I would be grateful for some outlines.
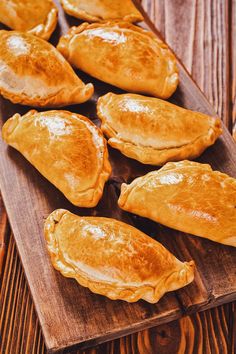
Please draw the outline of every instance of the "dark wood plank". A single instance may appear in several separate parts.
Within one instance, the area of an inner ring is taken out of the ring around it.
[[[231,14],[234,18],[233,10],[230,15],[230,5],[231,1],[219,0],[212,0],[206,1],[200,0],[170,1],[160,0],[156,1],[142,0],[142,4],[149,14],[150,18],[159,30],[170,46],[181,60],[199,86],[224,122],[231,132],[232,126],[232,121],[229,109],[230,101],[229,88],[230,81],[229,72],[230,68],[229,51],[229,25]],[[235,35],[231,35],[234,41]]]
[[[236,53],[235,49],[236,43],[235,37],[236,27],[236,0],[211,0],[206,2],[202,0],[168,1],[160,0],[156,1],[142,0],[142,5],[149,15],[152,21],[160,31],[171,47],[180,58],[197,83],[217,112],[224,121],[229,130],[234,126],[234,137],[236,137]]]
[[[231,104],[232,119],[233,125],[234,126],[233,131],[234,138],[236,141],[236,49],[235,51],[236,45],[236,0],[231,0],[230,3],[229,9],[230,25],[230,37],[229,35],[230,43],[230,70],[231,68],[230,75],[231,80],[230,82],[231,88],[230,92]]]
[[[196,310],[203,309],[219,304],[226,300],[231,301],[235,298],[236,292],[236,282],[235,278],[236,270],[235,258],[236,254],[236,249],[224,247],[210,241],[204,241],[198,237],[188,236],[179,233],[179,237],[173,237],[172,231],[166,232],[164,243],[169,239],[169,247],[174,253],[180,257],[189,258],[194,258],[198,269],[197,276],[194,283],[178,292],[178,297],[187,312],[191,312]],[[155,20],[155,13],[159,14],[161,20],[158,24],[167,38],[176,46],[178,33],[183,33],[183,25],[186,29],[188,21],[191,21],[191,12],[186,10],[188,4],[193,13],[194,22],[196,22],[195,16],[197,16],[195,12],[199,12],[199,6],[191,7],[188,1],[181,5],[178,1],[175,5],[171,2],[165,2],[160,1],[151,3],[152,9],[148,8]],[[213,110],[205,100],[205,98],[199,99],[199,93],[196,86],[190,90],[185,89],[192,86],[188,83],[189,76],[185,75],[185,71],[181,69],[180,87],[174,96],[174,101],[183,106],[208,113],[213,115]],[[221,139],[211,148],[206,151],[198,160],[205,163],[209,162],[214,169],[225,171],[229,174],[235,177],[235,173],[234,169],[227,169],[236,163],[229,159],[222,152],[228,150],[233,151],[235,146],[227,131],[225,131],[225,138],[227,135],[231,142],[226,148],[225,142]],[[186,43],[186,51],[188,52],[192,38],[188,33],[181,38],[181,43]],[[184,56],[185,48],[178,45],[176,49]],[[227,105],[223,105],[217,108],[222,111],[226,111]],[[225,256],[228,260],[228,264],[221,261]],[[197,5],[205,6],[204,2],[199,1]],[[227,74],[220,75],[225,78],[225,85]],[[221,72],[226,69],[221,66]],[[203,69],[199,67],[199,74]],[[225,293],[225,286],[229,288]],[[193,53],[198,53],[196,48]],[[196,34],[200,30],[197,27]],[[213,84],[211,90],[215,89]],[[187,12],[190,16],[185,16]],[[207,18],[211,18],[208,13]],[[179,51],[182,47],[182,53]],[[214,68],[213,72],[217,72]],[[221,266],[217,266],[220,262]],[[228,54],[225,51],[224,55]],[[229,117],[227,112],[226,117]]]
[[[223,306],[181,318],[180,320],[165,324],[146,330],[85,350],[71,351],[70,354],[169,354],[179,354],[188,353],[209,354],[213,353],[224,354],[235,354],[236,318],[236,303],[230,303]],[[0,348],[0,353],[14,354],[18,353],[41,354],[46,354],[46,350],[34,307],[24,276],[23,270],[21,266],[12,235],[11,237],[8,249],[8,256],[4,273],[1,292],[0,290],[0,308],[2,309],[0,319],[0,331],[1,335]],[[13,294],[16,294],[16,300],[12,301],[8,294],[13,283]],[[11,265],[14,259],[19,265],[15,273]]]
[[[235,282],[230,283],[231,279],[227,279],[226,274],[235,274],[234,249],[214,244],[209,241],[179,234],[138,218],[131,219],[115,207],[117,197],[113,186],[141,174],[147,171],[140,165],[120,156],[117,152],[111,151],[111,156],[114,168],[112,179],[107,187],[103,200],[97,209],[90,212],[113,216],[135,224],[154,237],[160,232],[159,240],[182,259],[194,258],[198,267],[198,271],[195,284],[176,293],[178,298],[172,293],[167,295],[156,305],[149,305],[143,302],[132,304],[111,301],[102,297],[94,295],[77,285],[74,281],[63,278],[52,269],[46,252],[42,234],[42,228],[43,218],[56,207],[64,207],[79,213],[86,212],[73,207],[15,151],[9,149],[1,142],[4,153],[1,157],[2,168],[9,174],[1,176],[1,184],[4,198],[23,264],[46,340],[48,347],[53,350],[78,343],[82,345],[90,345],[136,331],[157,324],[172,320],[182,315],[182,308],[186,313],[201,309],[205,306],[215,306],[220,301],[228,301],[230,296],[235,297]],[[180,64],[181,84],[173,98],[180,105],[208,113],[214,114],[213,110],[205,98],[191,80]],[[229,134],[225,131],[224,138],[202,156],[202,161],[210,161],[214,167],[235,176],[235,158],[233,152],[235,148]],[[92,79],[98,89],[93,101],[79,107],[70,107],[70,109],[86,114],[93,120],[95,116],[95,101],[98,95],[112,88]],[[215,279],[206,272],[205,259],[210,267],[209,272],[215,271],[215,254],[222,253],[229,260]],[[6,101],[2,101],[1,107],[4,120],[17,110],[24,112],[28,109],[12,105]],[[219,286],[219,278],[227,280],[224,286]],[[65,30],[67,25],[63,14],[63,23],[61,28]],[[53,39],[55,42],[60,31],[59,27]],[[24,351],[28,344],[22,343],[21,347]],[[90,79],[84,75],[85,81]],[[213,281],[211,289],[209,281]],[[27,213],[24,211],[27,204]],[[27,325],[25,321],[22,326]]]
[[[0,196],[0,279],[3,271],[4,262],[6,254],[7,247],[9,234],[9,225],[8,223],[6,211],[4,207],[1,195]]]
[[[2,280],[0,290],[0,353],[14,354],[15,353],[26,353],[35,354],[39,353],[44,354],[46,353],[46,349],[42,339],[42,336],[31,297],[26,282],[24,274],[16,248],[15,242],[11,234]],[[38,342],[41,341],[40,350],[37,350]]]

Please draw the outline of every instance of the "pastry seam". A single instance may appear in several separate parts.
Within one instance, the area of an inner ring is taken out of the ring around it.
[[[55,29],[57,22],[58,11],[56,7],[53,7],[48,14],[46,19],[45,23],[36,25],[36,26],[31,29],[30,28],[27,32],[37,36],[45,40],[48,40]]]
[[[78,17],[86,21],[96,22],[100,21],[104,21],[104,18],[99,16],[92,15],[84,10],[78,9],[67,1],[68,0],[61,0],[63,8],[68,14],[73,16]],[[134,22],[142,21],[143,19],[143,15],[142,17],[141,13],[136,15],[133,13],[131,13],[121,18],[123,21]],[[136,8],[137,12],[140,12],[137,10]]]
[[[145,146],[140,144],[136,145],[130,141],[124,139],[120,137],[117,137],[118,133],[106,123],[104,124],[102,121],[101,129],[108,137],[108,144],[117,149],[122,153],[127,156],[135,159],[141,162],[148,164],[163,164],[169,160],[167,159],[178,159],[193,158],[198,156],[208,147],[212,145],[222,132],[222,130],[215,126],[209,128],[207,133],[200,135],[193,141],[182,145],[177,147],[173,147],[161,149],[154,148],[150,146]],[[154,160],[153,155],[150,160],[148,157],[149,156],[156,153],[160,155],[156,157],[156,162],[152,161]],[[129,145],[122,149],[118,147],[121,143],[125,143]],[[139,149],[143,149],[144,155],[149,155],[147,156],[143,156],[139,153]],[[166,151],[167,156],[161,156],[161,154],[165,154]],[[188,151],[182,150],[188,148]],[[110,135],[112,131],[114,135]]]
[[[81,98],[84,97],[84,100],[74,100],[76,99],[64,101],[60,99],[59,98],[59,97],[64,95],[67,91],[71,93],[71,91],[66,88],[62,88],[58,91],[44,98],[40,98],[40,96],[38,96],[31,98],[24,92],[19,93],[21,94],[10,93],[4,89],[0,87],[0,93],[2,96],[16,104],[30,105],[34,107],[49,107],[47,108],[54,107],[62,107],[66,105],[70,105],[80,103],[82,103],[88,99],[86,95],[82,92],[85,91],[86,87],[91,87],[89,86],[93,84],[88,83],[81,87]],[[92,94],[90,96],[88,95],[90,98]]]
[[[148,285],[134,286],[122,286],[117,289],[116,285],[106,281],[101,282],[88,277],[87,273],[75,271],[72,265],[67,263],[69,270],[67,271],[63,271],[58,264],[58,256],[60,252],[60,248],[58,242],[55,231],[58,223],[62,220],[63,216],[70,212],[60,209],[62,210],[57,210],[50,214],[45,223],[44,230],[47,246],[50,251],[50,257],[53,264],[54,268],[58,270],[64,277],[75,278],[80,285],[88,288],[93,292],[102,295],[104,295],[113,300],[119,299],[131,302],[134,302],[143,299],[151,303],[155,303],[167,292],[179,289],[182,285],[174,286],[172,290],[170,285],[168,287],[168,283],[172,277],[176,279],[179,277],[184,269],[187,280],[185,285],[189,284],[193,279],[194,265],[193,261],[183,263],[181,268],[163,275],[155,286]],[[54,218],[54,214],[58,215],[60,217]],[[150,300],[150,291],[152,293],[152,297]],[[54,247],[50,247],[52,243]]]
[[[94,185],[90,186],[86,189],[77,191],[76,196],[77,196],[76,201],[71,199],[71,192],[69,195],[64,193],[55,183],[52,179],[45,174],[32,163],[25,153],[21,152],[22,155],[32,164],[34,168],[60,191],[72,204],[83,207],[91,207],[96,206],[101,197],[104,186],[110,175],[111,171],[111,165],[110,165],[108,152],[106,140],[100,132],[98,127],[87,118],[79,114],[61,110],[60,112],[72,113],[73,117],[79,120],[83,121],[86,127],[90,132],[93,137],[93,133],[91,130],[91,126],[96,129],[96,134],[102,139],[103,143],[103,147],[98,148],[100,154],[102,151],[102,162],[99,170],[97,174],[97,178]],[[10,119],[19,118],[19,119],[14,129],[16,129],[20,119],[22,119],[26,116],[30,117],[41,112],[35,110],[31,110],[24,115],[17,114],[13,115]],[[8,142],[8,138],[12,134],[7,134],[4,139],[6,142],[17,150],[18,150],[17,146]],[[86,200],[80,203],[80,198]],[[3,131],[4,134],[4,128]]]

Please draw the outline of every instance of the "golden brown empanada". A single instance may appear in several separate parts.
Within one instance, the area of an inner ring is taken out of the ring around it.
[[[126,94],[118,95],[109,93],[99,98],[97,106],[97,112],[99,117],[102,121],[101,129],[109,138],[108,143],[114,148],[118,149],[125,155],[146,164],[162,165],[168,161],[176,161],[188,158],[192,159],[198,156],[209,146],[213,144],[222,131],[220,119],[216,119],[201,113],[187,110],[160,99],[133,94]]]
[[[168,98],[176,89],[178,82],[178,72],[175,57],[165,44],[152,33],[126,22],[116,22],[112,22],[91,24],[85,23],[78,27],[71,28],[67,35],[61,37],[57,48],[72,65],[103,81],[128,91],[144,93],[163,98]]]
[[[143,17],[134,5],[132,0],[122,0],[122,4],[120,0],[60,0],[64,9],[66,13],[75,17],[91,22],[96,22],[104,20],[114,19],[118,19],[130,22],[142,21]]]
[[[130,185],[122,184],[121,193],[118,203],[121,208],[128,211],[153,220],[169,227],[218,242],[236,247],[236,180],[218,171],[212,171],[211,165],[188,161],[176,162],[168,162],[161,170],[151,172],[142,177],[135,179]]]
[[[104,295],[113,300],[118,299],[133,302],[143,299],[151,303],[157,302],[166,292],[178,289],[192,282],[194,275],[194,262],[183,263],[176,258],[159,243],[137,229],[129,225],[114,219],[99,217],[79,217],[66,210],[59,209],[52,212],[46,220],[44,229],[47,246],[53,266],[66,277],[75,278],[79,284],[90,289],[94,293]]]
[[[0,0],[0,22],[6,25],[10,28],[16,30],[30,33],[38,36],[46,40],[48,40],[55,28],[57,23],[57,14],[58,12],[56,7],[52,0]]]
[[[3,139],[10,145],[22,153],[26,159],[32,163],[39,171],[44,176],[62,192],[70,202],[78,206],[85,207],[92,207],[97,204],[102,195],[105,182],[108,180],[111,170],[110,164],[108,160],[108,154],[106,142],[99,128],[94,125],[90,120],[83,116],[66,111],[55,111],[39,112],[32,110],[23,116],[16,114],[5,123],[2,130]]]
[[[49,43],[40,38],[27,33],[12,31],[7,31],[1,30],[0,35],[0,94],[14,103],[18,103],[38,107],[57,107],[85,102],[90,98],[93,93],[93,85],[89,84],[85,85],[78,77],[69,64],[57,50]]]

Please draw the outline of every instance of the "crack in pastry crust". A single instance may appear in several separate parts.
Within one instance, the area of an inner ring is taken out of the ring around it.
[[[105,140],[100,130],[88,119],[80,115],[66,111],[57,111],[39,112],[32,110],[23,116],[16,114],[5,123],[2,131],[3,139],[10,145],[22,153],[26,159],[36,167],[40,173],[59,189],[66,196],[68,200],[75,205],[83,207],[91,207],[96,206],[102,195],[105,182],[107,181],[111,172],[111,167],[108,158],[108,152]]]
[[[67,34],[61,37],[59,42],[57,48],[72,65],[103,81],[131,92],[139,92],[149,94],[157,97],[166,98],[170,97],[176,89],[178,84],[178,71],[175,56],[166,45],[152,33],[126,22],[120,21],[108,21],[110,22],[92,24],[84,23],[78,27],[72,27]]]
[[[90,0],[91,1],[83,0],[61,0],[62,5],[66,13],[77,18],[90,22],[97,22],[105,20],[117,19],[123,20],[129,22],[135,22],[142,21],[143,17],[139,11],[135,7],[131,0],[122,0],[122,7],[119,0],[102,0],[98,1]]]
[[[99,98],[97,106],[97,113],[102,122],[101,128],[108,138],[108,144],[119,150],[125,155],[146,164],[162,165],[169,161],[179,161],[187,158],[192,159],[198,157],[208,146],[212,145],[222,132],[220,119],[211,117],[204,114],[187,110],[156,98],[147,97],[139,95],[130,94],[116,95],[111,92]],[[157,146],[151,146],[152,143]]]
[[[13,102],[38,107],[58,107],[85,102],[90,98],[93,93],[93,84],[84,84],[75,73],[69,64],[51,44],[30,34],[16,31],[8,31],[0,30],[0,37],[1,44],[0,53],[0,93],[6,98]]]
[[[80,285],[89,288],[92,292],[106,296],[113,300],[118,299],[133,302],[143,299],[151,303],[157,302],[166,292],[178,289],[190,283],[194,276],[194,262],[182,263],[160,244],[133,227],[117,220],[100,217],[79,217],[63,209],[59,209],[50,214],[45,223],[44,231],[48,249],[53,266],[65,276],[75,278]]]
[[[236,180],[221,172],[212,170],[210,165],[187,161],[170,162],[157,171],[153,171],[141,177],[135,179],[130,185],[122,184],[120,196],[118,202],[119,206],[125,210],[150,219],[172,228],[217,242],[236,247]]]
[[[33,34],[45,40],[49,39],[56,26],[57,22],[58,11],[53,1],[49,0],[44,0],[42,5],[42,0],[29,0],[25,1],[21,0],[0,0],[0,21],[12,29]]]

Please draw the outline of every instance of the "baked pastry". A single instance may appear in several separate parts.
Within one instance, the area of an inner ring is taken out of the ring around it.
[[[1,30],[0,35],[0,94],[14,103],[18,103],[38,107],[57,107],[85,102],[90,98],[93,93],[93,85],[89,84],[85,85],[78,77],[69,64],[57,50],[49,43],[37,37],[27,33]]]
[[[97,106],[97,113],[102,122],[101,128],[108,138],[109,145],[119,150],[125,155],[146,164],[158,165],[162,165],[169,161],[176,161],[188,158],[192,159],[198,156],[209,146],[213,144],[222,131],[220,118],[219,120],[201,113],[190,111],[160,99],[133,94],[124,94],[118,95],[109,93],[99,98]]]
[[[176,89],[178,82],[178,72],[174,55],[163,42],[152,33],[127,22],[114,22],[98,23],[92,24],[84,23],[78,27],[72,27],[68,33],[60,39],[57,48],[72,65],[101,80],[125,90],[132,92],[144,93],[162,98],[167,98],[171,96]]]
[[[122,0],[122,5],[120,1],[121,0],[60,0],[64,9],[66,13],[77,18],[91,22],[98,22],[104,20],[114,19],[118,19],[130,22],[142,21],[143,17],[134,5],[132,0]]]
[[[16,114],[3,125],[2,134],[4,141],[22,153],[27,160],[46,178],[60,190],[66,197],[69,201],[75,205],[83,207],[93,207],[97,204],[102,195],[105,182],[108,180],[111,170],[110,164],[108,160],[108,154],[106,142],[99,128],[94,125],[88,118],[77,114],[66,111],[55,111],[39,112],[32,110],[22,116]]]
[[[128,211],[153,220],[169,227],[188,233],[202,237],[224,244],[236,247],[236,180],[218,171],[213,171],[210,165],[187,161],[176,162],[169,162],[159,170],[151,172],[142,177],[136,178],[130,185],[122,184],[120,197],[118,203],[121,208]]]
[[[159,243],[137,229],[127,224],[114,219],[99,217],[81,217],[73,214],[66,210],[59,209],[51,213],[45,222],[44,231],[48,249],[53,266],[66,277],[75,278],[79,284],[90,289],[94,293],[104,295],[113,300],[118,299],[133,302],[143,299],[151,303],[157,302],[166,292],[176,290],[192,282],[194,277],[194,261],[182,263]]]
[[[52,0],[0,0],[0,22],[4,24],[10,28],[16,30],[30,33],[38,36],[46,40],[48,40],[55,28],[57,23],[57,8]]]

